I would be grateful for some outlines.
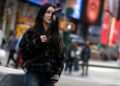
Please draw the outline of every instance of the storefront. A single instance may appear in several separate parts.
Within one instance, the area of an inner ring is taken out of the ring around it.
[[[35,5],[33,5],[27,2],[19,2],[18,5],[17,13],[16,20],[16,27],[15,27],[17,34],[18,37],[22,36],[25,31],[34,25],[35,21],[35,19],[39,10],[39,7]]]
[[[5,36],[7,39],[8,39],[11,32],[12,31],[16,30],[17,34],[17,36],[21,36],[25,30],[28,30],[26,29],[34,25],[34,21],[36,16],[39,9],[39,7],[35,5],[33,5],[25,1],[21,0],[7,0],[7,2],[5,4],[5,8],[3,14],[4,12],[4,17],[2,27],[2,32]]]
[[[4,15],[4,11],[5,3],[6,0],[0,0],[0,29],[2,29],[2,25],[4,16],[2,15]]]

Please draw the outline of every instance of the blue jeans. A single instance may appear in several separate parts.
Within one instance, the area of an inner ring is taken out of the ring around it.
[[[29,72],[25,74],[24,82],[24,86],[55,86],[53,85],[55,84],[50,81],[44,78],[39,75],[36,75],[30,72]]]

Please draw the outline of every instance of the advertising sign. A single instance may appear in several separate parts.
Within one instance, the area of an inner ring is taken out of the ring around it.
[[[37,5],[41,5],[40,6],[48,2],[48,0],[25,0],[27,1]]]
[[[114,43],[116,45],[118,42],[119,36],[119,32],[120,22],[114,17],[110,16],[110,13],[109,12],[105,12],[104,17],[102,29],[101,36],[101,44],[111,46],[113,46]]]
[[[88,0],[87,4],[86,15],[87,21],[90,23],[96,23],[99,19],[101,16],[100,14],[102,13],[100,12],[103,6],[102,2],[103,3],[102,1],[104,0]]]
[[[119,36],[119,32],[120,22],[116,20],[115,16],[114,18],[113,16],[112,21],[109,34],[109,40],[108,45],[111,46],[114,44],[117,44],[118,42]]]
[[[109,34],[110,22],[110,16],[109,12],[105,11],[104,16],[102,28],[101,37],[101,44],[106,45],[107,45],[108,41]]]
[[[103,9],[104,5],[103,7],[104,4],[104,0],[82,0],[84,1],[83,5],[82,18],[83,21],[89,24],[93,24],[96,25],[94,24],[99,25],[102,23],[102,15]]]
[[[75,19],[79,20],[81,18],[82,6],[82,1],[84,0],[70,0],[69,2],[70,4],[68,5],[72,8],[73,12],[69,14],[69,17],[73,17],[71,18]]]

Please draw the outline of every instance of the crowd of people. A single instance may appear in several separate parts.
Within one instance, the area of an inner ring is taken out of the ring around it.
[[[81,75],[88,75],[88,64],[90,57],[91,52],[88,41],[84,46],[80,46],[79,43],[73,42],[72,42],[67,46],[66,51],[67,59],[65,63],[65,71],[69,71],[67,72],[72,73],[72,71],[78,71],[80,68],[81,67],[82,71]],[[13,32],[12,32],[8,42],[7,44],[7,48],[9,51],[9,53],[6,65],[8,68],[10,65],[10,61],[14,62],[13,63],[12,67],[13,66],[14,68],[18,68],[23,66],[21,65],[23,61],[23,60],[20,54],[19,49],[19,44],[22,37],[17,38],[15,34],[17,33]],[[80,60],[81,62],[79,65]],[[81,66],[80,65],[81,63]]]
[[[91,56],[91,51],[90,47],[89,42],[85,42],[87,43],[83,46],[84,45],[80,46],[79,43],[72,41],[67,47],[65,50],[66,52],[67,60],[65,62],[65,71],[68,71],[71,75],[72,71],[78,71],[80,68],[82,71],[81,76],[88,75],[88,65],[89,67],[88,63]],[[13,31],[10,35],[10,37],[7,44],[7,48],[9,52],[8,58],[6,64],[7,67],[11,66],[10,65],[10,61],[12,61],[13,63],[12,67],[13,66],[15,68],[23,67],[22,66],[22,64],[23,60],[21,54],[20,56],[19,48],[19,44],[21,40],[22,37],[17,38],[16,35],[15,31]],[[80,61],[80,65],[79,63]]]
[[[89,67],[88,63],[90,59],[91,55],[91,51],[89,41],[88,43],[87,41],[85,45],[81,47],[78,43],[74,42],[71,42],[68,47],[67,46],[66,52],[68,59],[66,61],[65,67],[65,71],[68,71],[70,75],[73,71],[78,71],[80,68],[82,71],[81,76],[87,76],[88,74],[88,65]],[[80,64],[78,63],[81,62]]]

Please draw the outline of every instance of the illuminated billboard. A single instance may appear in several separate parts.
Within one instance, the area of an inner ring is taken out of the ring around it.
[[[82,13],[83,11],[82,16],[82,20],[85,20],[83,21],[89,24],[99,24],[103,21],[101,20],[102,16],[103,8],[104,0],[84,0],[85,4],[84,2],[83,10]]]
[[[29,2],[40,6],[48,2],[48,0],[25,0]]]
[[[117,44],[118,43],[119,35],[119,31],[120,23],[116,18],[111,16],[109,12],[106,11],[104,14],[103,24],[102,28],[101,37],[101,44],[111,46],[114,44]]]
[[[119,32],[120,22],[114,17],[112,17],[112,20],[110,29],[109,34],[108,45],[111,46],[114,44],[117,44],[118,42],[119,36]]]
[[[81,18],[82,6],[82,1],[84,0],[70,0],[69,2],[70,4],[68,5],[72,8],[73,12],[69,14],[69,18],[70,16],[71,18],[79,20]]]
[[[105,11],[104,14],[103,22],[101,34],[101,44],[106,45],[108,44],[109,30],[110,25],[111,17],[109,12]]]

